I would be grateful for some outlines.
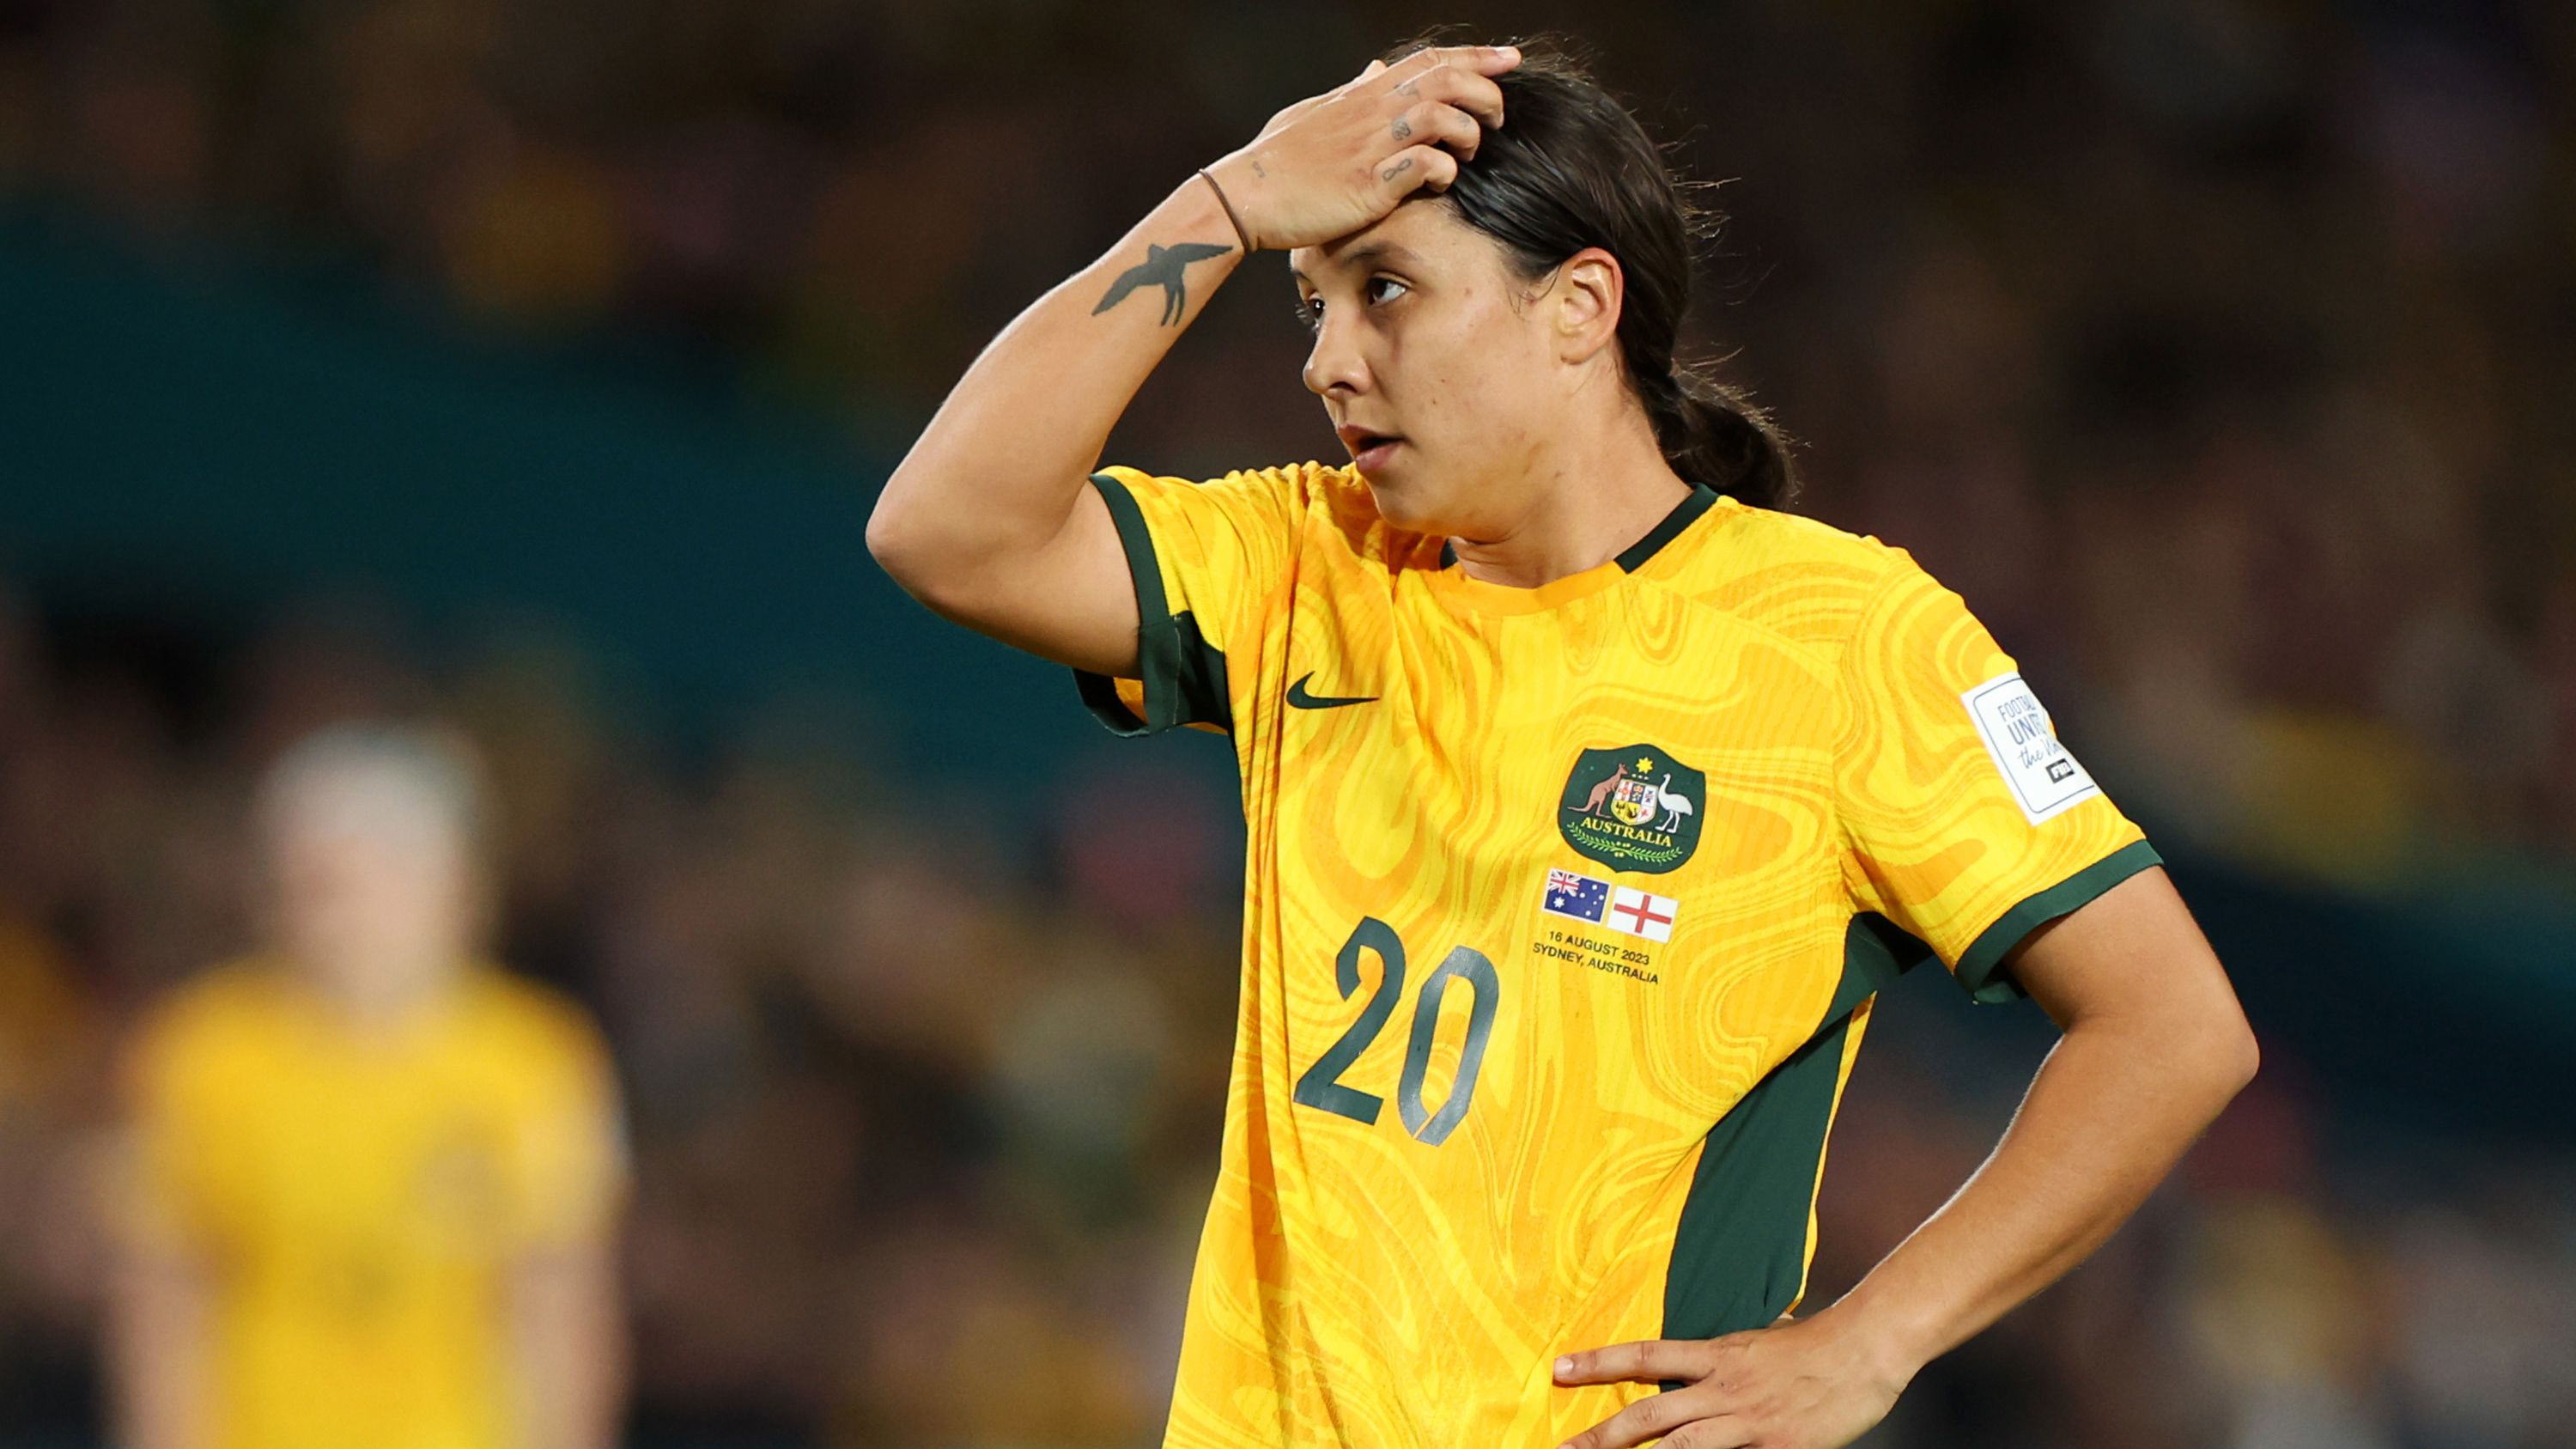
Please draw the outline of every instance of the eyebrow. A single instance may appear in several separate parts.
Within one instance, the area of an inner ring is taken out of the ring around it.
[[[1336,268],[1344,270],[1362,269],[1383,262],[1390,262],[1400,265],[1418,264],[1421,259],[1409,249],[1391,241],[1380,240],[1360,244],[1340,256],[1334,264]],[[1291,274],[1294,279],[1311,284],[1311,280],[1303,271],[1292,266]]]

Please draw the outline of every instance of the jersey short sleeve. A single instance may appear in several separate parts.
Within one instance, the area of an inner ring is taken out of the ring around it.
[[[174,1022],[164,1018],[150,1021],[123,1063],[127,1116],[111,1205],[114,1229],[129,1243],[147,1249],[178,1252],[200,1248],[211,1235],[217,1163],[206,1147],[221,1135],[209,1129],[227,1098],[194,1021]]]
[[[2160,857],[2057,739],[2050,718],[2015,666],[1958,597],[1899,552],[1897,564],[1878,584],[1845,648],[1839,676],[1850,713],[1837,758],[1835,787],[1846,852],[1846,879],[1857,909],[1878,914],[1930,947],[1977,1000],[1999,1002],[2023,993],[2000,969],[2004,956],[2035,927],[2073,911]]]
[[[1270,621],[1291,585],[1303,480],[1296,467],[1240,471],[1204,483],[1149,474],[1113,466],[1091,478],[1110,509],[1134,582],[1140,614],[1137,677],[1119,680],[1075,670],[1084,702],[1112,731],[1129,735],[1153,733],[1179,725],[1231,730],[1230,674],[1247,678]]]
[[[510,1093],[503,1140],[504,1165],[512,1206],[506,1237],[521,1251],[561,1250],[593,1245],[608,1236],[622,1203],[627,1177],[627,1158],[608,1053],[594,1030],[573,1008],[549,1001],[538,1003],[514,1034],[516,1087]]]

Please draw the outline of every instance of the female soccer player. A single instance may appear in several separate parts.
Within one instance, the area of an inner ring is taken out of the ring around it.
[[[260,952],[200,974],[154,1007],[128,1058],[130,1105],[108,1349],[124,1443],[132,1449],[599,1449],[616,1442],[625,1373],[616,1243],[625,1174],[612,1071],[598,1030],[569,1002],[480,960],[486,805],[472,756],[431,727],[347,724],[327,728],[289,749],[263,780],[254,828],[268,941]]]
[[[1232,736],[1249,826],[1241,1006],[1219,1178],[1200,1247],[1166,1444],[1180,1446],[1840,1446],[1880,1420],[1916,1370],[2060,1275],[2111,1233],[2253,1071],[2256,1049],[2224,975],[2142,838],[2060,745],[2031,690],[1965,607],[1896,549],[1777,511],[1794,474],[1764,419],[1672,361],[1690,270],[1687,208],[1639,125],[1568,59],[1502,47],[1426,47],[1280,112],[1251,143],[1184,181],[1107,255],[1027,309],[971,367],[885,488],[867,532],[875,557],[933,609],[1076,669],[1085,701],[1121,733],[1196,724]],[[2064,1031],[1994,1154],[1953,1199],[1839,1301],[1799,1319],[1826,1134],[1878,987],[1934,954],[1979,998],[2033,995]],[[1304,369],[1352,459],[1234,473],[1204,484],[1094,465],[1118,415],[1219,283],[1254,249],[1283,249],[1314,341]]]

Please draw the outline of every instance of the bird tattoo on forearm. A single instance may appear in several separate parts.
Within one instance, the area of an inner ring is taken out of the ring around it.
[[[1184,268],[1194,262],[1223,255],[1234,249],[1223,245],[1182,243],[1167,247],[1149,243],[1147,260],[1119,275],[1091,314],[1096,316],[1115,307],[1137,288],[1147,284],[1159,284],[1164,290],[1163,325],[1178,325],[1185,311]]]

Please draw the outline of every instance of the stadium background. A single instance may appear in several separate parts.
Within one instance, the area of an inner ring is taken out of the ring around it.
[[[494,761],[507,825],[505,958],[590,1004],[617,1050],[638,1177],[625,1246],[638,1445],[1120,1445],[1151,1439],[1213,1154],[1230,1022],[1240,824],[1212,741],[1119,746],[1081,719],[1062,674],[933,621],[872,569],[859,538],[872,487],[990,332],[1205,161],[1439,13],[1410,5],[1195,6],[1071,0],[8,0],[0,5],[0,1264],[0,1445],[99,1443],[100,1159],[119,1037],[155,992],[242,943],[240,806],[257,765],[304,728],[355,712],[427,712],[466,724]],[[2016,651],[2085,760],[2169,849],[2264,1038],[2265,1073],[2133,1225],[2076,1276],[1924,1376],[1871,1445],[2533,1446],[2576,1437],[2576,630],[2576,7],[2406,0],[1593,4],[1581,32],[1733,217],[1696,329],[1807,440],[1808,512],[1908,546]],[[2035,1008],[1970,1009],[1922,974],[1898,988],[1858,1072],[1824,1187],[1818,1294],[1850,1281],[1975,1165],[2050,1037]],[[1227,287],[1122,425],[1110,457],[1180,473],[1330,455],[1275,257]],[[1496,35],[1563,22],[1545,6],[1489,5],[1473,18]]]

